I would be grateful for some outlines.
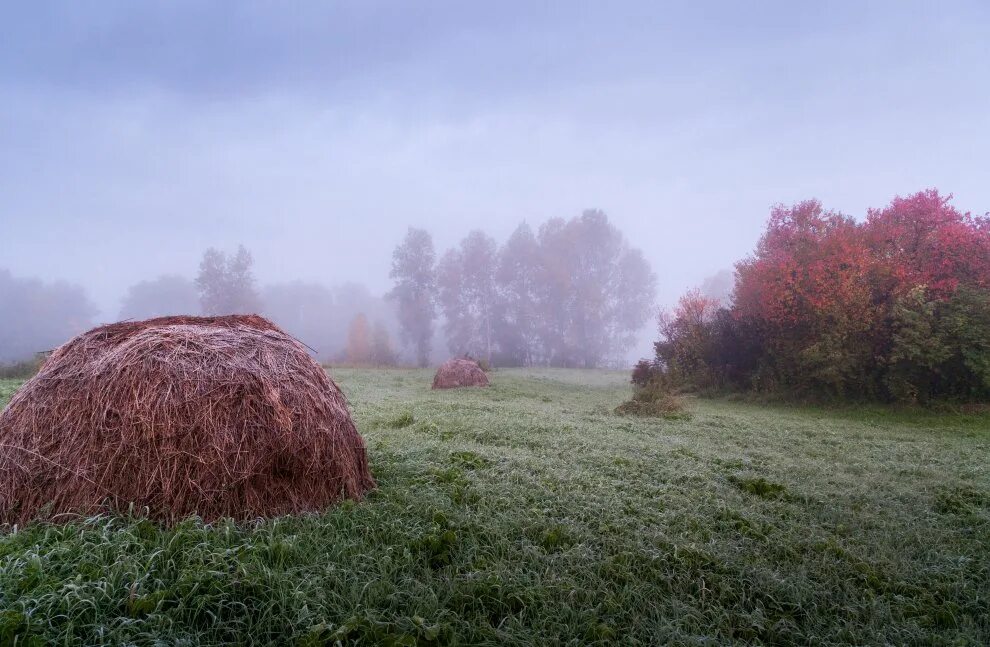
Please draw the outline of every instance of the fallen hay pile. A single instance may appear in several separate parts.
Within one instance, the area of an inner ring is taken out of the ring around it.
[[[107,325],[84,333],[57,349],[41,368],[14,396],[0,416],[0,523],[23,523],[32,519],[57,519],[109,510],[145,510],[151,518],[170,523],[195,513],[208,521],[227,516],[242,519],[318,510],[344,498],[359,498],[375,484],[368,468],[364,442],[354,427],[342,392],[299,342],[262,317],[253,316],[172,317]]]
[[[454,358],[445,362],[438,368],[432,385],[432,389],[442,389],[475,386],[489,386],[488,377],[475,361],[461,358]]]

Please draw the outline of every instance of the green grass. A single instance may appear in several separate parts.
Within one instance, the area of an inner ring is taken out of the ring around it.
[[[366,440],[379,489],[361,504],[348,503],[322,514],[242,525],[186,523],[167,531],[139,518],[98,518],[63,526],[35,525],[0,537],[0,644],[335,644],[584,644],[596,643],[987,644],[990,638],[990,417],[775,407],[715,400],[689,400],[690,419],[673,420],[615,416],[611,410],[630,395],[623,373],[543,370],[495,371],[491,389],[431,392],[428,371],[335,370]],[[0,397],[8,397],[15,383],[0,381]]]

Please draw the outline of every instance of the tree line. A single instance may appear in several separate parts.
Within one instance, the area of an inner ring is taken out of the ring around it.
[[[639,249],[632,248],[602,211],[589,210],[571,219],[553,218],[534,229],[522,223],[501,246],[485,232],[471,231],[458,245],[437,257],[431,235],[423,229],[410,229],[392,255],[392,289],[383,297],[372,295],[363,285],[346,284],[333,287],[298,281],[259,286],[251,253],[241,245],[232,254],[214,248],[206,249],[193,280],[173,273],[133,284],[123,297],[118,319],[140,319],[177,314],[262,313],[310,346],[322,360],[364,365],[390,365],[400,362],[400,346],[410,351],[415,363],[424,366],[450,355],[470,355],[501,366],[543,365],[589,367],[623,363],[636,334],[650,317],[657,280]],[[0,362],[13,361],[56,346],[90,326],[96,310],[79,286],[22,280],[0,272],[0,298],[10,312],[0,324]]]
[[[414,348],[418,364],[429,364],[438,320],[442,321],[442,334],[451,355],[469,355],[500,366],[541,365],[590,368],[621,361],[651,313],[657,280],[641,251],[632,247],[602,211],[589,210],[571,219],[554,218],[545,222],[535,231],[523,222],[501,246],[483,231],[472,231],[456,246],[437,258],[431,235],[423,229],[411,228],[394,252],[390,276],[396,282],[387,296],[397,304],[402,342]]]
[[[935,189],[893,200],[885,209],[870,209],[862,221],[826,209],[815,200],[775,207],[754,254],[737,264],[731,302],[727,307],[696,289],[685,295],[674,310],[660,314],[655,359],[638,365],[633,381],[665,380],[682,388],[725,389],[926,403],[935,399],[990,400],[990,218],[960,212]]]
[[[259,286],[253,271],[253,257],[242,245],[232,255],[212,248],[205,251],[194,280],[172,273],[131,285],[123,298],[117,319],[132,320],[179,314],[201,314],[262,313],[310,346],[321,360],[366,365],[390,365],[399,361],[393,340],[396,329],[394,307],[361,284],[349,283],[328,287],[321,284],[296,281]],[[3,315],[0,319],[0,364],[16,371],[28,371],[35,355],[56,347],[75,335],[93,326],[97,309],[80,286],[62,282],[46,283],[37,279],[18,278],[5,270],[0,270],[0,301],[3,305]]]
[[[132,318],[144,318],[179,312],[195,312],[206,315],[261,312],[305,343],[323,360],[360,365],[393,365],[399,360],[387,322],[393,318],[392,308],[381,297],[374,297],[362,284],[345,284],[331,289],[320,284],[297,281],[268,285],[259,291],[253,271],[253,257],[245,247],[239,246],[236,252],[230,255],[211,247],[203,255],[196,278],[179,290],[175,277],[160,278],[156,289],[148,290],[147,298],[138,298],[140,289],[132,288],[125,299],[122,314]],[[181,299],[169,301],[162,298],[165,294],[182,295]]]

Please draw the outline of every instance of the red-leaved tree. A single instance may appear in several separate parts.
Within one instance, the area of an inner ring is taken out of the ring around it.
[[[732,309],[717,310],[694,290],[684,297],[673,315],[661,318],[661,339],[657,346],[657,364],[696,383],[707,374],[707,381],[774,390],[809,391],[827,395],[925,400],[934,397],[990,397],[990,236],[990,219],[958,211],[934,189],[895,199],[884,209],[870,210],[863,222],[826,210],[815,200],[773,208],[766,229],[753,255],[737,264]]]

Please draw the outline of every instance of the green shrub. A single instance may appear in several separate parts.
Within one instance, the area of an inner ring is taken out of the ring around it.
[[[404,411],[388,421],[387,426],[395,429],[404,428],[412,425],[415,421],[414,415],[408,411]]]
[[[931,299],[924,287],[917,287],[895,303],[892,345],[886,383],[893,398],[903,401],[923,403],[939,398],[978,400],[990,397],[990,295],[983,291],[961,288],[947,301],[942,302]]]
[[[629,415],[685,419],[690,417],[685,410],[683,398],[673,393],[669,382],[661,376],[651,380],[644,386],[635,388],[632,398],[616,407],[615,413],[621,415]]]

